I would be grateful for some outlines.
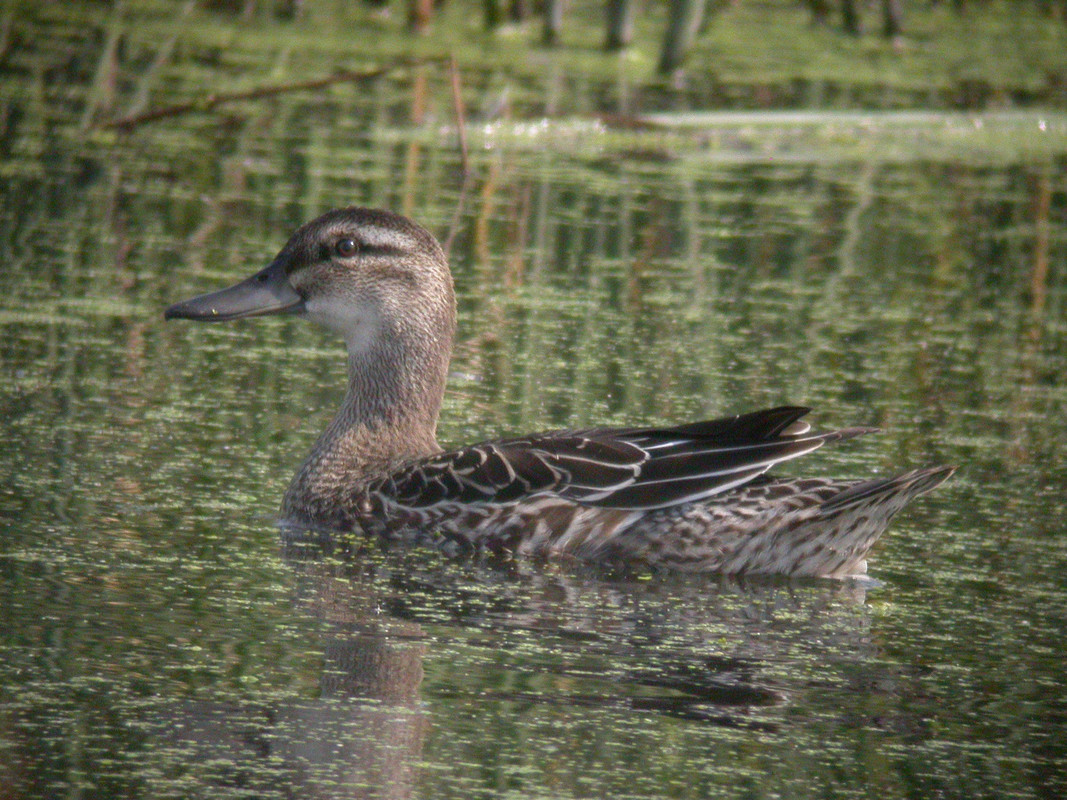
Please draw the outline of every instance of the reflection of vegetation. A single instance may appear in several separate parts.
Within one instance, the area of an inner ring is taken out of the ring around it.
[[[962,81],[990,82],[992,99],[1054,98],[1058,27],[998,4],[957,25],[944,8],[914,11],[902,54],[807,27],[802,7],[770,6],[798,24],[755,30],[763,3],[743,1],[717,16],[692,53],[691,75],[715,65],[702,90],[646,84],[656,52],[645,47],[659,4],[635,25],[643,38],[619,59],[582,44],[584,8],[567,15],[559,54],[515,48],[525,30],[486,35],[453,23],[463,6],[450,4],[430,35],[412,45],[399,20],[366,19],[357,4],[304,2],[304,18],[276,21],[261,2],[250,21],[205,3],[23,3],[2,21],[0,120],[0,529],[2,533],[0,774],[8,786],[33,773],[63,785],[40,794],[69,794],[71,784],[135,795],[142,769],[188,769],[182,749],[148,751],[172,701],[222,701],[262,708],[317,696],[330,627],[301,610],[269,520],[293,467],[336,404],[343,381],[340,344],[286,320],[222,329],[164,328],[158,315],[167,302],[240,276],[272,255],[292,227],[328,207],[360,202],[404,210],[443,235],[457,210],[462,188],[448,80],[428,66],[421,82],[405,68],[364,85],[279,96],[147,125],[131,133],[82,131],[82,122],[149,107],[380,63],[410,49],[434,54],[454,45],[467,65],[463,90],[477,121],[498,107],[575,114],[579,121],[471,123],[471,180],[452,252],[461,304],[461,340],[441,434],[449,442],[560,425],[668,420],[789,401],[818,405],[817,423],[885,424],[883,437],[822,453],[812,468],[857,474],[891,464],[948,461],[965,467],[943,501],[914,511],[923,525],[885,541],[878,570],[891,581],[871,608],[769,599],[788,616],[756,634],[742,596],[661,582],[644,592],[592,581],[576,615],[549,585],[528,603],[535,625],[454,628],[454,595],[434,598],[424,688],[432,719],[421,775],[434,797],[559,788],[542,782],[565,762],[566,792],[694,796],[738,781],[755,795],[820,796],[831,790],[888,797],[1033,792],[1033,774],[1063,764],[1062,723],[1047,688],[1062,685],[1064,408],[1067,403],[1067,159],[1056,115],[657,117],[643,127],[588,121],[591,110],[639,112],[705,99],[746,107],[803,96],[820,105],[948,103]],[[771,687],[809,687],[759,716],[781,726],[772,741],[618,707],[555,706],[662,657],[653,635],[708,657],[728,643],[764,649]],[[583,626],[635,624],[651,638],[619,664],[606,647],[584,656]],[[737,615],[737,628],[699,624],[710,596]],[[870,626],[871,647],[856,661],[849,619]],[[797,642],[804,615],[842,627]],[[504,581],[479,591],[489,605],[519,589]],[[422,602],[409,585],[389,613]],[[554,639],[540,633],[554,614],[565,617]],[[633,603],[664,612],[660,618],[629,613]],[[142,77],[172,39],[169,58]],[[179,782],[181,771],[144,779]]]

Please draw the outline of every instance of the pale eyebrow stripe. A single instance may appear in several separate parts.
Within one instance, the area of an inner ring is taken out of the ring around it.
[[[357,240],[365,249],[380,252],[396,252],[409,251],[416,248],[417,244],[415,239],[403,232],[388,228],[371,226],[367,226],[361,230]]]

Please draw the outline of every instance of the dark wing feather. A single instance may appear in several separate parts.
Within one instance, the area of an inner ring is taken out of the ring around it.
[[[814,450],[827,442],[851,437],[872,430],[856,428],[811,435],[809,426],[798,421],[809,409],[786,406],[740,416],[667,428],[592,429],[576,431],[556,431],[523,438],[484,443],[422,460],[384,479],[370,489],[388,501],[412,508],[422,508],[444,502],[464,504],[507,503],[538,494],[554,494],[580,504],[617,509],[652,509],[701,500],[748,482],[776,464]]]

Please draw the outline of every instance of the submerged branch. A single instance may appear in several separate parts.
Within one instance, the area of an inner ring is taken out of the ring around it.
[[[360,83],[378,78],[400,68],[445,61],[444,57],[431,57],[365,70],[346,70],[337,72],[325,77],[290,83],[267,85],[243,91],[211,94],[198,99],[131,114],[98,124],[99,128],[128,130],[145,123],[194,112],[206,112],[226,103],[260,99],[288,93],[316,90],[340,83]]]

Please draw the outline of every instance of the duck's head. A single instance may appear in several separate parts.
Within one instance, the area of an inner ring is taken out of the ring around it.
[[[225,321],[256,316],[287,313],[301,315],[343,336],[352,357],[378,350],[410,349],[414,339],[450,352],[455,323],[455,304],[450,273],[440,245],[428,231],[402,216],[386,211],[354,207],[331,211],[299,228],[266,269],[231,287],[174,304],[165,310],[165,319],[181,318],[202,321]]]

